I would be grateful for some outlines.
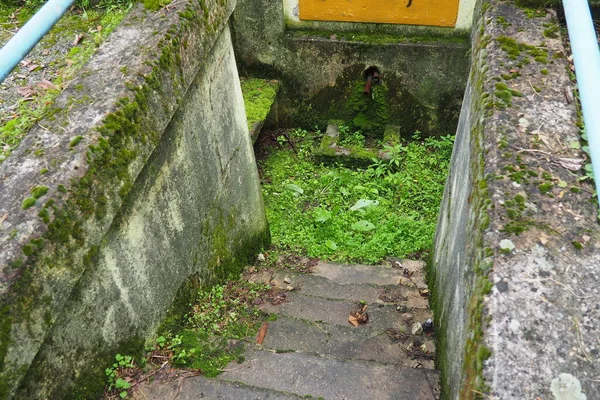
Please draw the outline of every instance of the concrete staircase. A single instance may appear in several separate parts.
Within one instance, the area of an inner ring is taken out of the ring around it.
[[[229,366],[218,378],[190,377],[168,386],[156,387],[146,385],[140,398],[154,399],[200,399],[297,399],[301,398],[429,400],[438,398],[438,375],[434,368],[433,355],[435,351],[432,333],[423,330],[420,324],[433,317],[428,307],[422,262],[414,261],[393,262],[394,266],[343,265],[319,262],[311,274],[298,274],[280,270],[255,274],[251,279],[258,282],[269,282],[276,287],[288,290],[285,302],[278,305],[266,303],[260,306],[264,311],[278,315],[277,321],[270,322],[262,345],[252,344],[247,347],[245,362]],[[362,304],[367,304],[368,322],[355,327],[348,322],[350,313],[359,309]]]

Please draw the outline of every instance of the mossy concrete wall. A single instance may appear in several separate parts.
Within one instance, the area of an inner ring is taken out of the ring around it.
[[[469,63],[469,47],[466,33],[460,30],[409,26],[403,27],[373,24],[323,24],[306,29],[297,29],[286,24],[282,1],[244,0],[239,2],[232,21],[236,54],[240,70],[245,74],[263,77],[277,77],[282,83],[279,105],[280,124],[284,126],[301,126],[312,130],[316,125],[324,129],[328,119],[347,119],[344,108],[356,82],[364,82],[364,71],[371,66],[379,67],[382,77],[382,81],[388,88],[387,101],[390,106],[390,123],[401,125],[407,136],[419,130],[427,134],[446,134],[455,130],[462,97],[466,83]]]
[[[570,79],[567,55],[554,12],[532,13],[510,3],[494,0],[478,2],[475,13],[471,72],[462,110],[450,172],[440,213],[430,274],[438,338],[438,366],[441,372],[443,399],[552,399],[600,399],[599,366],[600,276],[598,209],[592,184],[583,171],[588,158],[582,149],[586,144],[581,138],[574,86]]]
[[[58,98],[54,110],[31,131],[16,151],[0,167],[0,295],[0,398],[96,398],[105,383],[104,370],[118,352],[131,354],[141,350],[145,339],[152,335],[188,277],[198,274],[202,283],[238,272],[268,240],[268,230],[227,21],[235,4],[230,1],[200,2],[180,1],[169,9],[151,13],[138,5],[82,71],[79,78]]]

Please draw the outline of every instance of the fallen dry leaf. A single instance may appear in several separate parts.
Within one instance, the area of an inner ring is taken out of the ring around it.
[[[355,327],[361,324],[364,324],[368,322],[368,315],[366,312],[368,305],[365,304],[360,310],[353,312],[350,313],[348,320]]]
[[[559,158],[557,161],[558,164],[562,166],[562,167],[572,171],[576,171],[580,170],[583,166],[584,162],[584,160],[579,158]]]
[[[42,81],[38,83],[38,87],[39,86],[44,89],[48,90],[49,89],[53,89],[58,90],[58,87],[48,80],[44,79]]]
[[[30,86],[25,86],[27,87],[22,87],[17,89],[17,93],[24,97],[29,97],[34,94],[34,91],[32,87]]]
[[[76,37],[75,38],[72,44],[73,47],[78,45],[80,43],[84,36],[84,34],[78,34],[74,36]]]
[[[268,329],[268,323],[266,322],[264,322],[261,327],[258,334],[256,341],[256,345],[257,344],[261,345],[263,342],[267,333]]]
[[[583,235],[582,237],[582,241],[585,245],[586,244],[590,241],[591,237],[587,235]]]

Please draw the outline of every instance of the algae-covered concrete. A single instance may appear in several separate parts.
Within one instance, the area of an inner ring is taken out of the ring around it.
[[[569,78],[567,57],[555,16],[550,10],[533,14],[505,1],[479,1],[475,15],[471,75],[463,106],[450,173],[440,214],[431,273],[438,333],[438,358],[442,376],[443,398],[452,399],[488,398],[493,399],[600,399],[598,323],[600,316],[599,304],[600,232],[597,221],[598,209],[590,182],[583,172],[587,157],[583,151],[573,85]]]
[[[81,72],[81,76],[57,99],[53,112],[36,126],[0,168],[0,238],[0,368],[0,398],[92,398],[103,390],[105,368],[117,352],[132,353],[141,350],[144,339],[151,335],[166,314],[178,290],[190,275],[199,274],[202,283],[237,271],[269,237],[227,21],[235,3],[183,1],[153,14],[138,5]]]
[[[264,0],[245,0],[238,3],[233,17],[234,43],[240,69],[247,74],[265,77],[278,77],[283,82],[279,105],[279,122],[285,126],[299,126],[309,129],[319,126],[323,130],[329,119],[353,120],[347,104],[355,85],[365,81],[364,71],[373,66],[380,70],[383,84],[387,86],[386,100],[389,105],[389,123],[400,125],[408,137],[417,129],[426,134],[446,134],[455,129],[458,113],[468,74],[469,52],[467,37],[464,31],[437,29],[410,26],[399,30],[385,25],[355,24],[351,26],[323,24],[306,29],[289,29],[284,18],[283,3]]]

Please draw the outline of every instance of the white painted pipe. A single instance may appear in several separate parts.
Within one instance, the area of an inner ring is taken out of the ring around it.
[[[585,127],[589,145],[597,194],[600,200],[600,53],[596,34],[587,0],[562,0],[566,18],[570,42],[572,50]]]

